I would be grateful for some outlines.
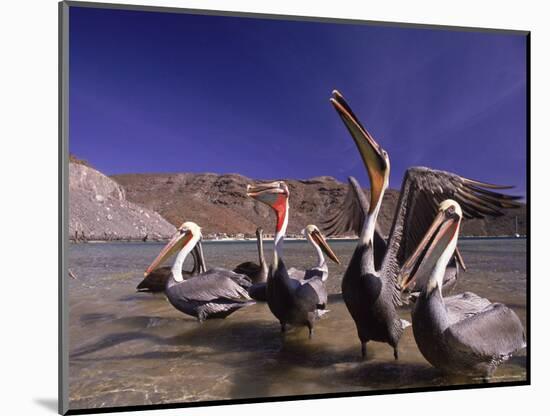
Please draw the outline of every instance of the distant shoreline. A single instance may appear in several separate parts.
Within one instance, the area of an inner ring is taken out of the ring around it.
[[[88,243],[92,244],[113,243],[166,243],[170,240],[152,240],[144,241],[141,239],[124,239],[102,240],[94,240],[76,241],[70,238],[69,242],[72,244],[84,244]],[[510,235],[504,236],[463,236],[459,237],[459,240],[497,240],[514,239],[523,240],[528,237],[525,235],[518,236]],[[208,243],[233,243],[256,242],[256,238],[223,238],[221,239],[204,239],[203,242]],[[357,241],[358,237],[335,237],[326,239],[330,242],[347,241]],[[306,241],[306,238],[286,237],[284,241],[291,242]],[[273,238],[263,238],[264,242],[273,242]]]

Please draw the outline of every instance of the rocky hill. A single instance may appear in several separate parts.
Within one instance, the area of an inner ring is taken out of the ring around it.
[[[149,209],[127,200],[125,191],[119,184],[81,161],[69,163],[69,238],[74,241],[100,240],[166,239],[175,232],[174,226],[168,222],[159,214]]]
[[[69,161],[70,163],[83,165],[92,168],[94,168],[88,161],[83,159],[79,159],[78,157],[71,153],[69,155]]]
[[[274,227],[272,214],[269,208],[246,196],[246,185],[255,180],[236,174],[219,175],[210,173],[198,174],[180,173],[178,174],[136,174],[116,175],[111,177],[125,188],[128,200],[158,212],[172,224],[178,226],[184,221],[191,220],[199,224],[203,229],[203,234],[212,236],[221,233],[232,235],[240,233],[252,236],[257,225],[261,225],[269,233]],[[285,180],[289,186],[291,194],[290,202],[291,214],[288,230],[289,234],[296,234],[309,223],[319,224],[338,210],[347,191],[347,185],[338,181],[331,177],[319,177],[306,180]],[[515,217],[518,216],[518,232],[525,235],[525,205],[519,209],[508,210],[503,217],[468,221],[464,223],[462,235],[488,236],[511,235],[515,233]],[[399,193],[395,190],[388,190],[385,195],[379,218],[383,233],[388,234]]]

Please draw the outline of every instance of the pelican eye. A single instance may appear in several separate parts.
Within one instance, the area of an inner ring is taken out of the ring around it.
[[[446,211],[446,215],[448,218],[452,216],[452,214],[453,216],[455,212],[455,208],[456,207],[453,206],[449,207]]]

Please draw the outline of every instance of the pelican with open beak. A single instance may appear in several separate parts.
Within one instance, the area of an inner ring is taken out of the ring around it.
[[[387,277],[383,270],[379,271],[375,266],[375,232],[377,219],[385,191],[389,185],[390,164],[388,154],[363,127],[337,91],[330,100],[343,121],[355,143],[366,168],[371,185],[369,202],[355,179],[350,182],[359,202],[361,214],[361,227],[359,233],[359,241],[342,280],[342,294],[346,305],[356,325],[361,345],[362,358],[366,358],[366,344],[371,341],[388,343],[394,349],[394,357],[398,360],[398,343],[404,328],[408,323],[400,318],[396,309],[400,295],[396,281]]]
[[[347,103],[341,93],[335,90],[330,101],[343,121],[355,143],[366,168],[371,184],[371,197],[368,205],[359,186],[354,178],[350,178],[351,190],[356,198],[363,199],[363,210],[356,210],[355,215],[359,217],[354,219],[354,223],[363,223],[368,212],[370,218],[376,218],[381,205],[384,191],[388,188],[390,169],[390,162],[388,153],[378,144],[370,133],[364,128]],[[409,193],[412,197],[421,187],[430,192],[428,198],[432,197],[431,205],[436,202],[435,193],[429,186],[436,188],[443,180],[437,176],[443,172],[422,168],[423,172],[419,175],[422,186],[418,186]],[[459,266],[466,270],[464,262],[457,247],[455,253],[450,261],[444,282],[445,289],[451,289],[458,279],[459,271]],[[418,234],[414,229],[404,235],[393,235],[397,229],[394,225],[390,234],[390,242],[394,245],[389,248],[390,256],[400,250],[400,245],[406,246],[412,235]],[[410,227],[414,228],[416,225],[414,219],[419,216],[413,209],[409,209],[407,203],[412,205],[411,201],[400,197],[397,213],[394,222],[400,217],[410,216]],[[374,234],[375,251],[374,255],[377,268],[381,268],[381,264],[385,256],[387,248],[385,242],[381,242],[376,228]],[[415,171],[413,167],[406,175],[404,183]],[[421,203],[428,203],[422,199],[426,196],[421,194],[417,197]],[[412,292],[418,291],[413,284],[408,289]],[[432,208],[427,212],[433,212]],[[388,263],[394,261],[388,259]],[[396,274],[392,269],[391,273]]]
[[[389,184],[390,162],[387,152],[377,143],[373,137],[361,124],[339,92],[335,90],[330,100],[349,132],[356,145],[367,171],[371,185],[370,199],[370,203],[366,213],[373,217],[375,222],[383,197],[383,195]]]
[[[145,273],[145,278],[155,270],[165,261],[174,255],[176,255],[171,271],[171,275],[167,282],[165,292],[169,301],[175,308],[184,313],[195,317],[201,322],[206,319],[213,318],[224,318],[239,309],[254,303],[247,293],[247,288],[252,284],[247,277],[225,269],[217,268],[206,271],[188,280],[183,280],[182,266],[188,254],[197,246],[199,259],[202,263],[203,256],[201,240],[202,236],[200,227],[192,222],[184,222],[175,234],[147,269]]]
[[[525,334],[521,322],[514,311],[502,304],[493,303],[470,292],[445,298],[442,294],[442,287],[445,268],[456,247],[460,224],[463,214],[459,204],[452,200],[445,200],[439,206],[438,213],[417,248],[405,263],[400,275],[404,288],[416,281],[424,282],[419,296],[412,311],[412,322],[414,337],[421,352],[428,362],[446,372],[477,376],[481,376],[487,381],[499,365],[513,354],[525,346]]]
[[[276,267],[278,259],[282,252],[284,237],[288,225],[289,199],[290,192],[286,183],[282,181],[277,181],[273,182],[254,185],[247,185],[247,196],[251,197],[258,201],[271,207],[276,216],[276,224],[274,244],[274,255],[273,262]]]
[[[289,189],[286,183],[282,181],[252,185],[247,186],[247,195],[272,208],[276,217],[273,263],[270,269],[267,281],[266,292],[267,303],[271,311],[280,323],[282,333],[286,331],[287,324],[308,327],[310,339],[313,334],[314,322],[326,312],[327,298],[327,293],[322,274],[307,276],[307,271],[302,278],[292,278],[283,261],[283,248],[284,238],[288,224],[289,210]],[[308,239],[318,250],[318,254],[322,257],[322,250],[334,261],[340,262],[315,225],[308,228],[310,232]]]
[[[367,171],[371,185],[369,201],[355,178],[349,178],[350,185],[341,210],[324,224],[324,230],[328,236],[352,231],[361,237],[342,283],[343,297],[357,327],[362,346],[362,354],[366,354],[366,342],[373,340],[387,342],[394,347],[394,356],[398,355],[396,346],[403,330],[394,308],[401,304],[399,273],[404,263],[416,248],[432,222],[441,201],[452,198],[461,204],[465,217],[474,218],[503,215],[501,209],[520,207],[516,200],[522,197],[502,194],[496,191],[510,187],[472,180],[452,173],[423,167],[410,167],[405,173],[388,239],[382,238],[376,227],[376,222],[385,191],[389,184],[390,163],[388,154],[361,123],[340,92],[334,90],[330,101],[352,137]],[[452,286],[458,275],[459,266],[465,266],[455,246],[455,256],[446,267],[444,286]],[[414,281],[406,286],[409,291],[417,291],[422,281]]]
[[[450,249],[454,251],[457,243],[460,223],[462,216],[461,208],[455,201],[447,200],[441,204],[438,212],[431,226],[428,230],[418,246],[409,259],[403,265],[400,272],[399,281],[401,281],[401,290],[405,290],[412,285],[420,278],[424,278],[421,283],[421,287],[435,285],[442,290],[443,284],[443,280],[446,264],[441,264],[442,259],[450,259],[452,253],[444,256],[442,251]],[[430,274],[418,269],[421,265],[424,268],[433,268],[437,260],[439,269],[437,275],[438,280],[429,280]]]

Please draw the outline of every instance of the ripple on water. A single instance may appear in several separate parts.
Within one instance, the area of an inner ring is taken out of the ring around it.
[[[331,264],[328,284],[330,313],[317,323],[314,338],[309,341],[306,328],[291,328],[283,340],[277,323],[265,304],[258,304],[237,312],[225,320],[207,321],[201,325],[193,318],[181,314],[169,305],[162,294],[135,293],[135,287],[143,275],[143,271],[161,248],[162,244],[72,244],[69,249],[69,265],[79,280],[70,280],[70,404],[72,409],[128,405],[355,391],[478,383],[482,380],[445,377],[425,361],[416,347],[411,328],[407,328],[400,343],[400,361],[394,361],[392,349],[384,344],[368,343],[368,361],[362,362],[355,327],[340,296],[341,277],[354,249],[355,242],[331,242],[343,265]],[[525,324],[526,304],[525,240],[460,241],[460,247],[469,271],[462,274],[453,292],[471,291],[495,301],[506,303],[515,310]],[[234,244],[204,244],[208,264],[231,268],[242,261],[256,259],[255,242]],[[493,381],[517,381],[526,379],[526,359],[524,351],[496,371]],[[315,260],[311,249],[301,242],[286,244],[285,257],[287,264],[299,267],[311,266]],[[401,314],[404,319],[411,319],[405,307]],[[268,242],[266,252],[272,251]]]

